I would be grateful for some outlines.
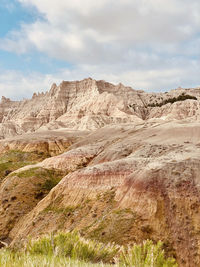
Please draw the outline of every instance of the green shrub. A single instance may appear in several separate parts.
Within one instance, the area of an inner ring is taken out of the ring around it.
[[[127,248],[123,248],[120,255],[120,266],[142,267],[177,267],[177,265],[174,259],[172,258],[165,258],[164,251],[162,248],[162,242],[158,242],[158,243],[154,245],[152,241],[148,240],[141,245],[135,245],[131,247]]]
[[[155,102],[157,103],[149,104],[148,107],[160,107],[166,104],[170,103],[174,103],[179,101],[183,101],[189,99],[196,100],[198,99],[194,96],[188,95],[184,93],[183,93],[177,97],[169,98],[159,103]]]
[[[27,252],[33,255],[48,255],[50,256],[55,255],[61,257],[68,257],[73,260],[81,260],[85,262],[94,262],[115,263],[119,266],[142,267],[177,267],[176,261],[172,258],[166,258],[164,252],[162,248],[162,242],[158,242],[155,246],[152,241],[148,240],[141,245],[136,245],[136,244],[131,247],[119,246],[112,244],[105,244],[92,240],[87,240],[81,237],[78,232],[74,231],[74,232],[63,233],[59,233],[54,236],[52,235],[45,236],[35,241],[30,241],[27,246]]]
[[[46,180],[42,186],[42,189],[49,191],[53,188],[59,183],[61,179],[59,178],[60,179],[56,178],[54,178]]]
[[[48,255],[52,255],[54,254],[58,256],[65,257],[69,257],[74,260],[82,260],[88,262],[101,262],[112,263],[119,250],[119,246],[112,244],[105,244],[92,240],[86,240],[80,236],[78,232],[69,232],[67,233],[59,233],[54,236],[53,235],[49,236],[45,236],[35,241],[30,241],[27,246],[27,252],[33,255],[37,254],[44,255],[42,254]]]
[[[36,240],[30,240],[25,247],[15,252],[8,249],[0,249],[0,266],[7,267],[21,267],[26,266],[41,267],[54,266],[58,267],[65,266],[105,266],[112,266],[107,264],[111,264],[117,267],[127,266],[132,267],[177,267],[176,261],[172,258],[165,258],[164,251],[162,248],[162,241],[155,244],[149,240],[145,241],[142,245],[136,245],[128,247],[115,245],[116,244],[105,244],[92,240],[87,240],[81,236],[78,232],[74,231],[72,232],[62,233],[62,232],[41,237]],[[101,263],[96,265],[97,264],[92,265],[92,263]]]

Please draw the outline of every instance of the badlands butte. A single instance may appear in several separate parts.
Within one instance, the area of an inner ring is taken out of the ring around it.
[[[97,81],[89,78],[81,81],[68,82],[64,80],[59,86],[53,84],[50,91],[33,95],[31,100],[14,101],[2,96],[0,106],[0,240],[13,246],[17,246],[29,236],[34,237],[51,232],[78,229],[83,236],[106,242],[114,242],[122,244],[140,243],[148,238],[155,242],[162,240],[167,254],[176,258],[179,266],[195,267],[200,266],[200,107],[200,88],[188,89],[179,88],[163,93],[150,93],[126,87],[121,84],[116,85],[103,81]]]

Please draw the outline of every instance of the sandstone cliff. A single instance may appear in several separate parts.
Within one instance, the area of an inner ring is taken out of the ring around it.
[[[20,134],[46,130],[52,130],[64,128],[83,130],[95,130],[108,124],[112,124],[130,122],[141,122],[153,118],[171,118],[180,119],[190,117],[198,118],[199,108],[197,101],[193,100],[189,100],[165,105],[160,108],[154,108],[150,106],[153,104],[158,104],[167,99],[178,96],[183,93],[200,98],[200,89],[181,89],[173,90],[167,93],[148,93],[123,86],[122,84],[116,85],[102,81],[97,81],[90,78],[81,81],[69,82],[64,81],[58,86],[54,83],[49,92],[36,94],[35,92],[31,100],[15,101],[2,97],[0,104],[0,139],[12,137]]]

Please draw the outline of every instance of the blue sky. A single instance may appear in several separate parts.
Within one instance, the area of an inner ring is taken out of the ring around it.
[[[46,74],[55,73],[57,69],[67,68],[72,65],[66,62],[67,61],[58,60],[55,58],[48,57],[43,53],[41,53],[34,49],[26,53],[19,53],[16,51],[10,51],[6,49],[0,49],[0,70],[5,71],[15,71],[21,74],[28,75],[32,73],[38,72],[40,74]],[[31,24],[39,19],[43,19],[39,12],[34,8],[29,8],[25,7],[17,1],[8,0],[4,0],[0,2],[0,38],[3,39],[9,37],[14,32],[20,32],[22,25]]]
[[[10,31],[15,30],[20,30],[20,27],[21,23],[29,23],[33,22],[36,18],[37,16],[37,12],[34,13],[27,9],[23,8],[21,4],[16,1],[5,0],[1,0],[0,5],[0,15],[1,13],[0,20],[0,26],[1,24],[0,32],[0,36],[3,37]]]
[[[83,1],[79,0],[60,0],[56,1],[50,0],[0,0],[0,94],[15,99],[31,96],[33,92],[48,90],[53,82],[59,83],[63,80],[75,80],[90,77],[97,79],[103,79],[115,83],[121,82],[136,89],[143,89],[149,91],[165,91],[179,86],[186,87],[200,87],[200,5],[199,0],[104,0],[98,2],[87,0]]]

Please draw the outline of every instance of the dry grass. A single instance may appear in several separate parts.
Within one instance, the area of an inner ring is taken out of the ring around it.
[[[21,267],[25,266],[40,267],[54,266],[58,267],[65,266],[93,266],[100,267],[113,266],[120,267],[124,266],[137,267],[178,267],[174,259],[165,257],[164,251],[162,248],[162,243],[153,244],[153,242],[148,240],[140,245],[135,245],[131,247],[120,246],[113,244],[105,244],[92,240],[87,240],[80,236],[79,232],[72,232],[62,233],[62,232],[55,235],[47,235],[35,240],[31,240],[24,246],[20,249],[13,251],[5,249],[0,250],[0,266],[5,267]]]

